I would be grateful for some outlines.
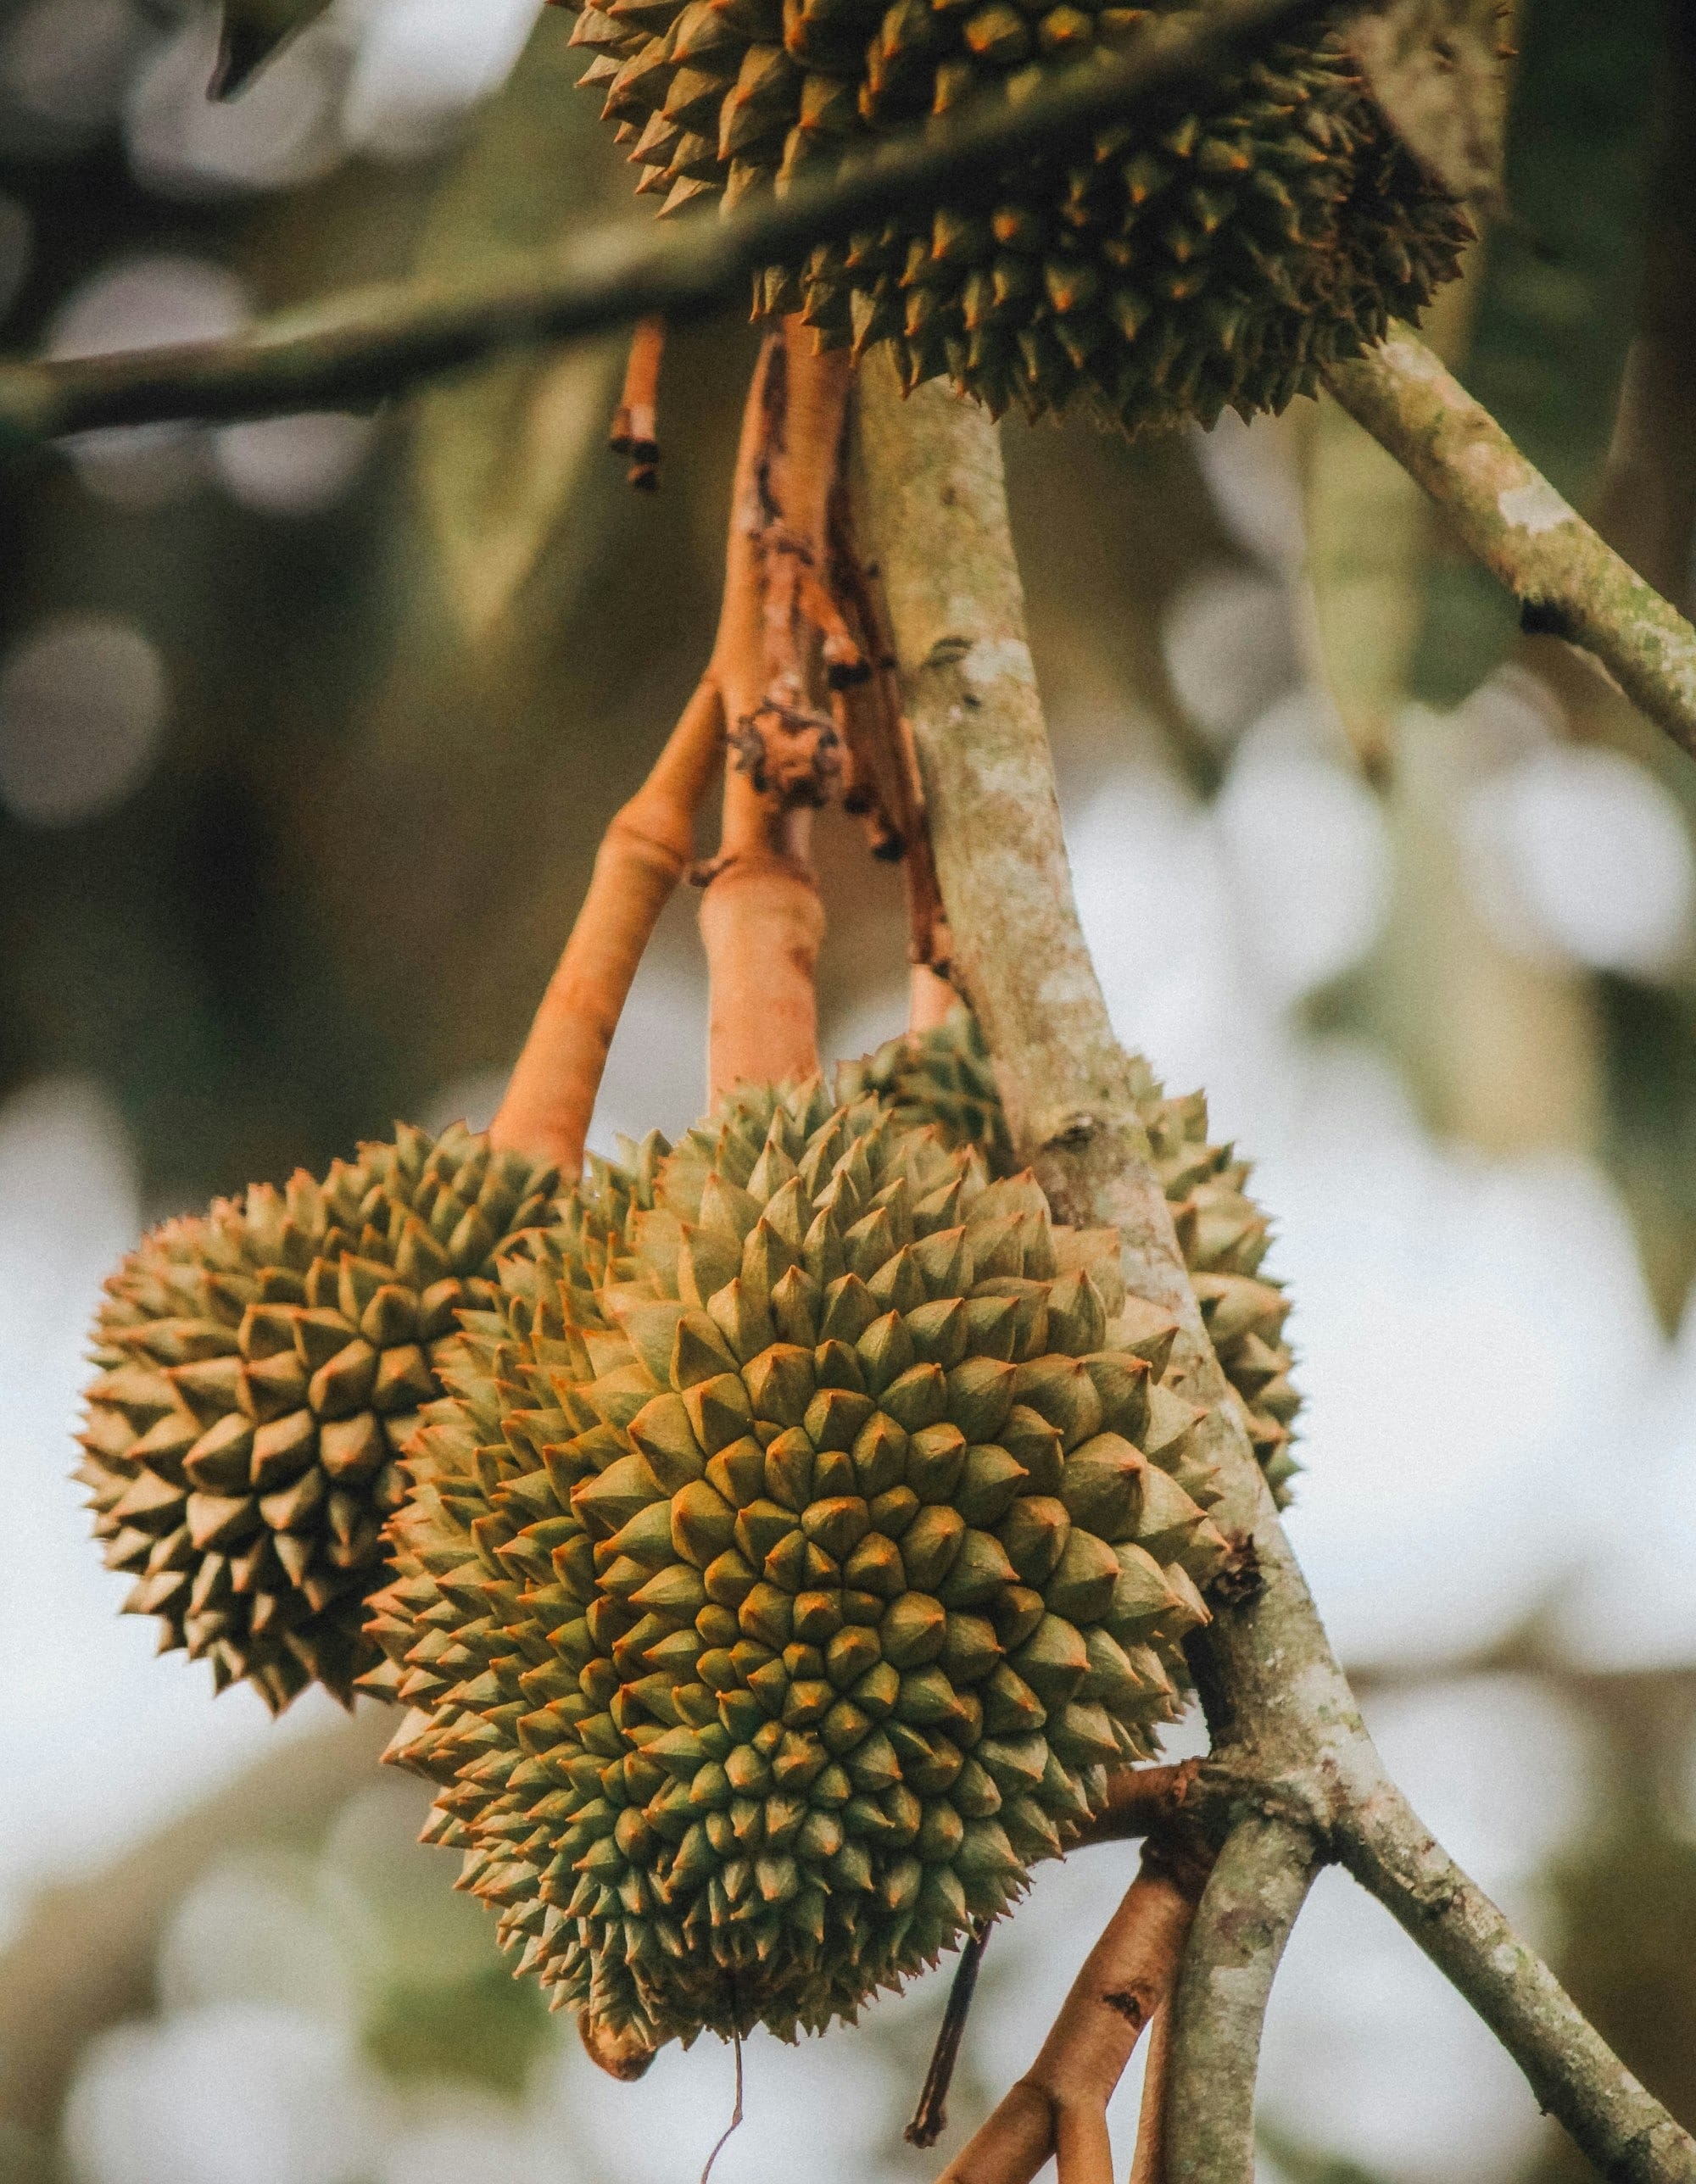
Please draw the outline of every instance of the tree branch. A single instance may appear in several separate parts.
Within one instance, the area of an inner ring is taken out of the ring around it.
[[[1395,456],[1437,503],[1467,548],[1515,594],[1527,631],[1558,636],[1593,655],[1640,710],[1690,755],[1696,757],[1696,630],[1614,552],[1520,454],[1505,432],[1411,332],[1401,331],[1362,358],[1329,368],[1325,382],[1340,403]]]
[[[1398,1791],[1387,1784],[1379,1794],[1341,1815],[1334,1836],[1342,1860],[1467,1999],[1519,2064],[1543,2108],[1559,2118],[1601,2175],[1613,2184],[1681,2184],[1696,2175],[1696,2143],[1616,2057],[1538,1956],[1516,1936],[1506,1918],[1429,1834]]]
[[[1193,1641],[1193,1660],[1216,1751],[1209,1780],[1236,1783],[1238,1811],[1287,1822],[1324,1845],[1336,1834],[1364,1879],[1439,1928],[1424,1944],[1499,2026],[1547,2104],[1604,2172],[1641,2184],[1696,2184],[1696,2146],[1586,2028],[1582,2041],[1550,1973],[1476,1910],[1465,1916],[1419,1892],[1420,1864],[1404,1851],[1405,1802],[1385,1775],[1252,1454],[1241,1415],[1212,1350],[1136,1117],[1136,1068],[1115,1042],[1098,982],[1079,929],[1007,521],[997,438],[984,413],[931,387],[903,402],[887,359],[873,357],[862,373],[856,479],[860,533],[882,566],[897,659],[919,762],[957,972],[989,1039],[1016,1145],[1035,1169],[1062,1220],[1119,1228],[1127,1287],[1172,1312],[1180,1325],[1174,1355],[1187,1392],[1209,1407],[1196,1433],[1225,1491],[1213,1519],[1238,1535],[1258,1584],[1246,1597],[1216,1602],[1213,1623]],[[1469,1885],[1432,1847],[1459,1907],[1474,1903]]]
[[[414,282],[387,284],[285,312],[228,338],[105,356],[0,365],[0,449],[103,426],[184,420],[224,421],[308,409],[367,404],[516,346],[568,340],[656,316],[685,321],[739,296],[754,272],[896,214],[930,210],[957,187],[1159,99],[1204,86],[1296,25],[1339,12],[1338,0],[1217,0],[1205,13],[1150,23],[1124,57],[1068,70],[1016,104],[989,102],[944,133],[918,132],[895,140],[851,171],[718,218],[708,212],[665,228],[632,220],[593,231],[566,253],[552,250],[452,289]]]
[[[1163,2120],[1169,2173],[1189,2184],[1252,2184],[1255,2170],[1254,2098],[1263,2021],[1272,1981],[1288,1938],[1320,1863],[1313,1835],[1283,1820],[1255,1816],[1242,1820],[1226,1841],[1198,1909],[1171,2004],[1169,2081]]]

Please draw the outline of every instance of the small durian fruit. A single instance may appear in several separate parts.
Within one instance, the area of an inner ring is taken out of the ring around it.
[[[455,1125],[437,1140],[410,1127],[334,1166],[321,1184],[302,1170],[282,1190],[263,1184],[153,1231],[109,1278],[93,1335],[99,1375],[90,1388],[78,1477],[88,1487],[107,1565],[136,1574],[125,1610],[161,1618],[161,1647],[209,1660],[217,1690],[246,1677],[276,1713],[314,1678],[350,1705],[354,1679],[379,1658],[362,1634],[366,1600],[384,1565],[381,1530],[403,1490],[395,1454],[438,1389],[436,1358],[460,1307],[487,1295],[495,1251],[550,1212],[555,1174]]]
[[[999,413],[1015,406],[1034,417],[1076,406],[1127,428],[1282,408],[1334,360],[1361,352],[1454,274],[1471,225],[1402,145],[1340,38],[1322,26],[1290,35],[1198,99],[1187,92],[983,178],[932,214],[895,217],[757,278],[756,311],[799,312],[825,345],[890,343],[906,387],[945,373]],[[1184,9],[1186,0],[1136,8],[1005,0],[611,0],[581,6],[574,39],[595,54],[582,81],[598,88],[665,212],[721,189],[726,203],[839,168],[885,138],[988,101],[1018,100],[1050,74],[1133,44],[1152,17]]]
[[[1184,1431],[1201,1415],[1159,1385],[1175,1323],[1123,1292],[1113,1236],[1061,1229],[1029,1175],[990,1182],[980,1156],[866,1100],[838,1108],[818,1087],[737,1095],[671,1152],[656,1139],[563,1201],[561,1222],[503,1259],[499,1306],[471,1313],[406,1462],[412,1490],[390,1526],[396,1579],[374,1599],[372,1628],[411,1707],[388,1755],[441,1786],[426,1838],[464,1852],[463,1885],[499,1911],[500,1939],[578,2020],[592,2052],[638,2059],[667,2040],[767,2025],[784,2038],[847,2016],[1017,1897],[1035,1861],[1059,1853],[1105,1799],[1109,1768],[1149,1755],[1184,1677],[1180,1639],[1208,1615],[1201,1595],[1227,1551],[1202,1505],[1217,1493]]]
[[[1176,1233],[1222,1368],[1241,1398],[1256,1454],[1281,1506],[1299,1466],[1292,1451],[1292,1428],[1302,1400],[1289,1378],[1294,1360],[1281,1335],[1289,1306],[1281,1284],[1260,1271],[1270,1240],[1270,1223],[1246,1190],[1251,1164],[1237,1158],[1232,1146],[1209,1144],[1205,1095],[1166,1097],[1143,1061],[1134,1061],[1137,1106],[1150,1142],[1152,1165],[1173,1211]],[[976,1146],[994,1177],[1012,1173],[1015,1158],[988,1050],[975,1019],[962,1005],[932,1031],[892,1039],[869,1057],[839,1067],[835,1087],[840,1100],[871,1095],[885,1102],[901,1122],[936,1126],[951,1145]]]

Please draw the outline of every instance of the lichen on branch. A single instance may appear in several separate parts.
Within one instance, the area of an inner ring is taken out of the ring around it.
[[[1588,651],[1644,714],[1691,756],[1696,756],[1696,630],[1598,536],[1520,453],[1505,432],[1411,332],[1403,329],[1365,356],[1331,368],[1326,382],[1337,400],[1425,488],[1464,544],[1515,594],[1527,632],[1557,636]]]

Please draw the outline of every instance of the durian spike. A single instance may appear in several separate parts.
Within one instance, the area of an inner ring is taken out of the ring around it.
[[[610,1045],[639,961],[661,911],[692,859],[694,820],[722,749],[724,709],[711,674],[700,683],[644,785],[613,818],[597,855],[590,885],[568,943],[544,997],[488,1135],[494,1146],[552,1162],[568,1179],[581,1173],[587,1132]]]
[[[637,490],[651,491],[657,489],[660,454],[657,420],[659,385],[666,337],[665,320],[646,317],[634,327],[621,396],[609,437],[612,451],[628,459],[627,482]]]
[[[1137,1876],[1088,1956],[1035,2062],[942,2174],[938,2184],[968,2184],[968,2180],[1029,2178],[1057,2154],[1062,2176],[1094,2182],[1114,2176],[1105,2109],[1142,2031],[1169,2000],[1213,1856],[1181,1819],[1149,1834]]]

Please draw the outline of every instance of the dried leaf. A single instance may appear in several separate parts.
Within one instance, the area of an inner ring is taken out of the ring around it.
[[[1491,203],[1500,198],[1505,131],[1506,79],[1504,25],[1509,11],[1499,0],[1391,0],[1390,5],[1359,16],[1348,33],[1350,47],[1364,70],[1376,99],[1408,147],[1436,181],[1459,199]]]
[[[560,610],[588,564],[588,526],[572,534],[571,510],[604,451],[622,344],[616,341],[511,356],[424,396],[416,405],[413,474],[427,534],[438,554],[444,586],[467,637],[481,638],[499,621],[546,556]],[[581,55],[567,52],[570,18],[545,11],[505,87],[495,97],[442,186],[424,229],[416,268],[423,278],[450,283],[487,271],[492,258],[544,249],[598,220],[619,195],[617,167],[594,125],[595,103],[574,91]]]

